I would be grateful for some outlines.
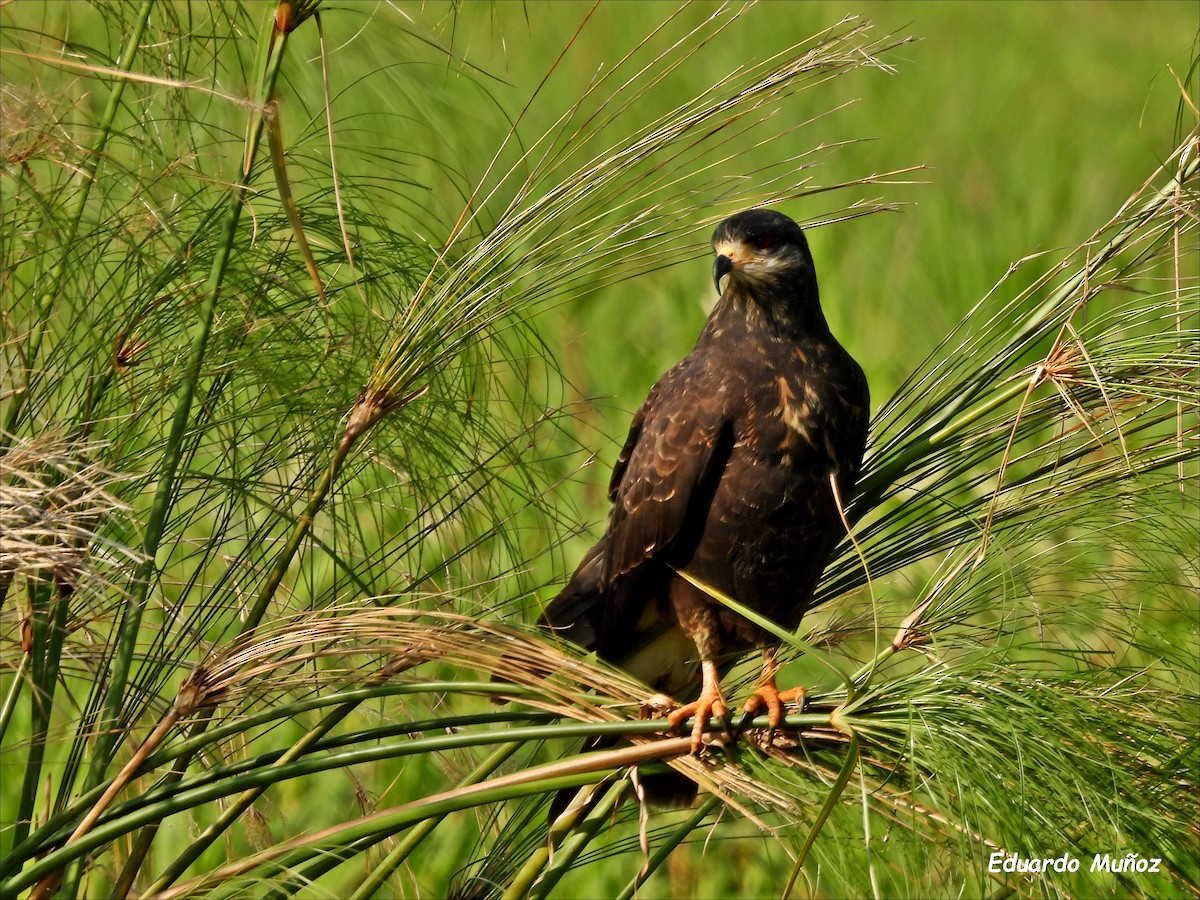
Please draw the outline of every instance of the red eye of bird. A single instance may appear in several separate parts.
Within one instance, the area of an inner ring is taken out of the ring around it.
[[[774,242],[771,236],[767,235],[756,235],[750,239],[749,243],[757,250],[762,251],[768,251],[772,249]]]

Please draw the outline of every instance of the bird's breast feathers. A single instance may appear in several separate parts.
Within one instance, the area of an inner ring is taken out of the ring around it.
[[[763,461],[789,467],[802,463],[805,468],[816,467],[821,474],[842,463],[840,447],[860,431],[866,414],[865,403],[859,395],[853,372],[840,373],[825,367],[818,377],[812,367],[796,359],[797,364],[766,366],[745,388],[738,418],[734,424],[737,450],[761,457]]]

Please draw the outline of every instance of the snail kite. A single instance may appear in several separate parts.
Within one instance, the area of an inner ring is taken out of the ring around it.
[[[803,693],[777,690],[774,638],[713,598],[693,582],[706,584],[791,631],[798,627],[829,556],[845,534],[833,483],[843,502],[848,499],[860,468],[867,435],[869,396],[864,372],[832,335],[821,310],[815,268],[801,227],[779,212],[757,208],[724,220],[713,234],[714,278],[720,297],[693,350],[656,383],[635,416],[608,488],[612,506],[605,534],[584,557],[567,586],[546,608],[541,624],[674,697],[699,696],[667,716],[673,729],[693,717],[692,748],[698,752],[710,718],[728,715],[719,680],[720,666],[754,646],[763,652],[762,681],[744,707],[747,714],[766,710],[773,727],[783,719],[783,705]]]

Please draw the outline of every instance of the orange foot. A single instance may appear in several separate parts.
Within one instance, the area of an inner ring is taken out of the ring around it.
[[[770,677],[757,688],[744,705],[743,727],[750,718],[766,708],[768,715],[768,727],[770,735],[782,725],[785,713],[785,704],[798,702],[802,711],[806,690],[802,687],[797,687],[782,692],[778,690],[774,677]]]
[[[703,746],[703,736],[713,716],[724,719],[729,712],[721,692],[715,664],[704,660],[702,667],[704,676],[702,689],[698,699],[674,710],[667,717],[668,725],[673,729],[677,728],[691,717],[695,716],[691,733],[691,752],[698,755]]]

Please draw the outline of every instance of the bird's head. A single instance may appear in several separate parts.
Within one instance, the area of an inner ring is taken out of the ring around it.
[[[816,282],[815,269],[803,231],[793,220],[782,214],[768,209],[752,209],[725,219],[713,233],[712,244],[716,257],[713,268],[714,284],[721,295],[732,289],[759,297],[775,293],[774,287],[786,285],[790,294],[816,297]]]

